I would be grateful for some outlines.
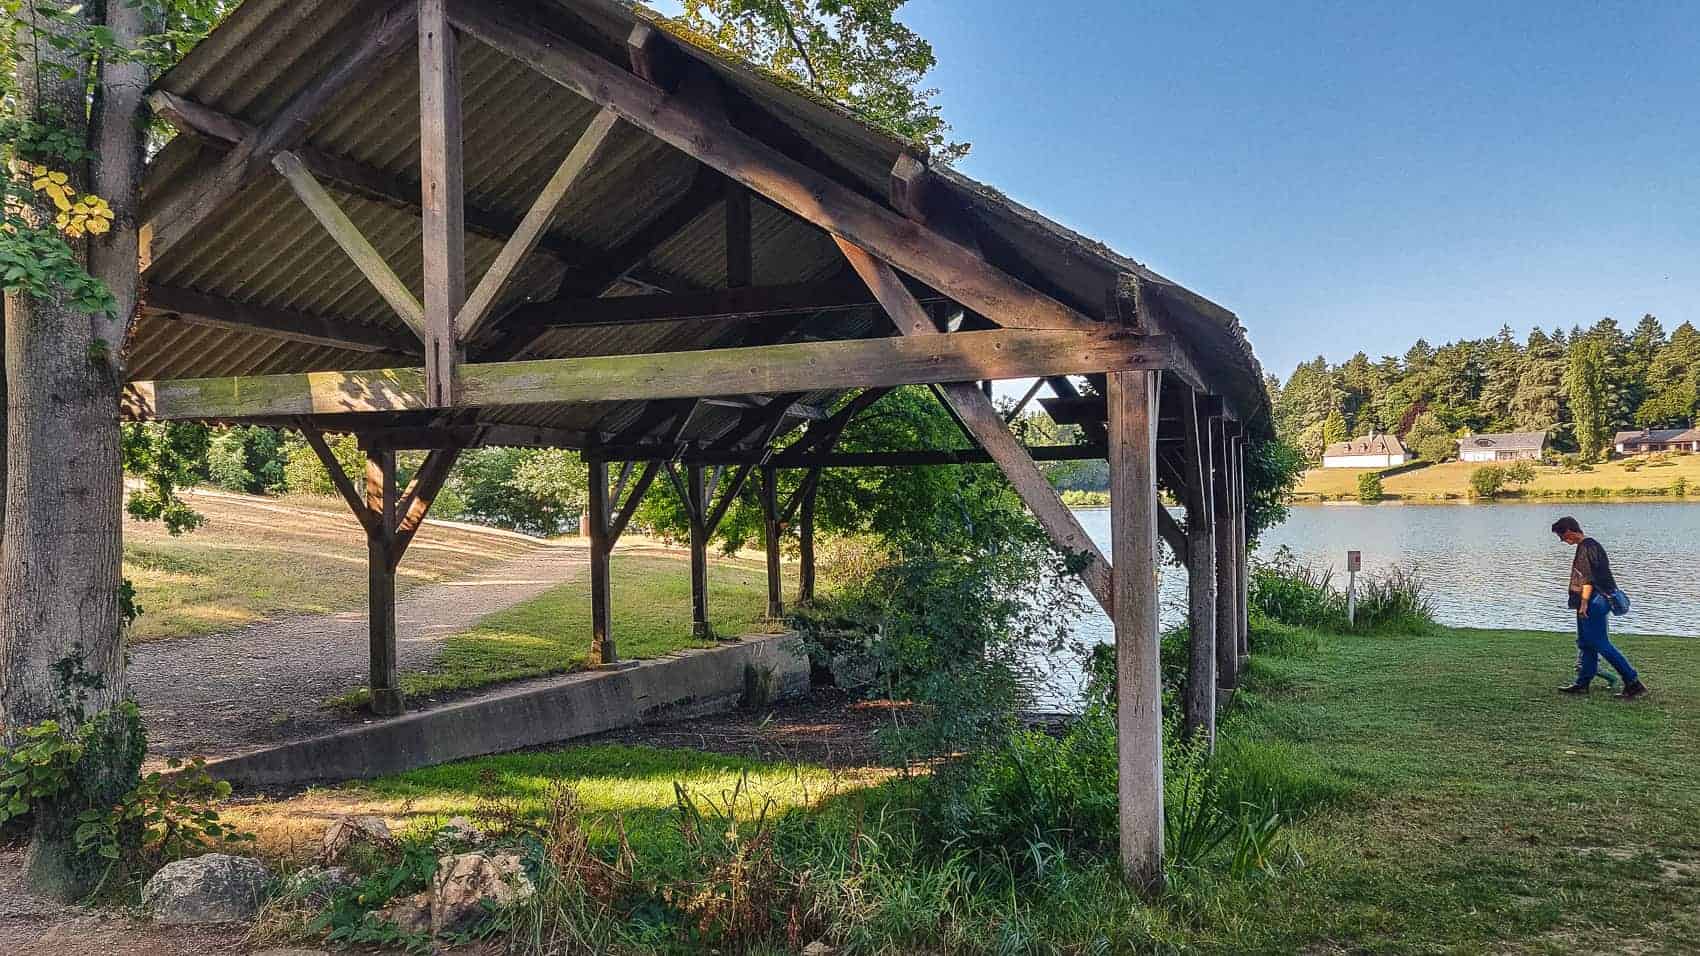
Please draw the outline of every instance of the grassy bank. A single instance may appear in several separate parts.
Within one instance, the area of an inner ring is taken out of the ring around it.
[[[1173,874],[1168,893],[1145,901],[1119,887],[1113,863],[1052,861],[1010,883],[1004,868],[920,848],[915,837],[916,790],[901,778],[646,747],[587,746],[470,761],[247,810],[270,834],[288,833],[291,820],[320,825],[327,808],[373,810],[416,828],[458,812],[546,818],[552,786],[571,784],[593,846],[612,859],[623,826],[633,854],[628,879],[637,894],[595,931],[609,951],[691,951],[691,916],[675,911],[704,886],[682,875],[702,872],[703,830],[723,831],[738,817],[745,842],[771,848],[783,866],[807,869],[814,934],[859,952],[1680,952],[1700,929],[1700,694],[1700,663],[1685,640],[1631,637],[1622,642],[1655,690],[1650,698],[1626,705],[1602,693],[1584,700],[1552,692],[1569,673],[1575,654],[1566,638],[1546,634],[1437,629],[1414,637],[1283,632],[1284,653],[1261,653],[1223,725],[1225,774],[1245,793],[1292,807],[1278,865],[1232,877],[1221,862]],[[782,870],[742,856],[758,899]],[[795,952],[777,928],[777,941],[754,952]],[[698,812],[681,811],[676,780]]]
[[[1569,471],[1554,465],[1536,465],[1534,481],[1511,487],[1501,497],[1614,499],[1669,496],[1679,481],[1687,487],[1687,495],[1700,502],[1700,455],[1681,455],[1654,462],[1637,459],[1616,460],[1597,464],[1587,471]],[[1446,462],[1383,477],[1384,492],[1387,498],[1421,501],[1467,500],[1470,496],[1469,477],[1484,463]],[[1296,493],[1297,500],[1357,500],[1359,476],[1380,469],[1314,468],[1306,472]]]
[[[222,493],[187,495],[187,502],[207,520],[200,529],[171,537],[160,524],[126,519],[124,573],[134,583],[143,613],[128,635],[131,641],[144,642],[201,635],[287,614],[326,613],[364,607],[367,583],[367,551],[364,533],[346,507],[338,500],[310,498],[268,499]],[[398,589],[464,577],[538,547],[521,536],[427,523],[420,531],[398,571]]]

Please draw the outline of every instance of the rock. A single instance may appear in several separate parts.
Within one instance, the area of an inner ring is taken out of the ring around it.
[[[483,832],[474,827],[465,816],[455,816],[437,831],[433,843],[434,847],[441,852],[450,852],[481,846],[486,838]]]
[[[167,864],[145,884],[142,894],[143,909],[157,922],[170,925],[247,922],[256,916],[272,883],[272,873],[258,860],[224,854],[213,853]]]
[[[832,947],[823,941],[817,940],[806,945],[802,951],[802,956],[834,956],[836,950]]]
[[[429,891],[392,901],[389,906],[373,913],[380,920],[393,924],[401,934],[413,936],[427,934],[432,931],[432,895]]]
[[[337,863],[355,846],[366,845],[386,853],[396,848],[396,840],[385,823],[380,817],[369,815],[342,816],[333,820],[326,829],[319,858],[321,862],[328,865]]]
[[[306,867],[284,879],[280,889],[281,894],[287,898],[303,902],[314,908],[321,908],[329,904],[339,892],[352,887],[359,881],[353,870],[343,866],[323,867],[314,865]]]
[[[441,857],[434,879],[431,897],[433,934],[438,934],[456,929],[486,912],[486,903],[493,907],[501,907],[527,899],[535,893],[535,886],[525,871],[521,857],[516,853],[489,853],[475,852]]]

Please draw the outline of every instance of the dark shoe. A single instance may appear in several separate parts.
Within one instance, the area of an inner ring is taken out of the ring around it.
[[[1558,688],[1559,693],[1574,695],[1586,695],[1590,692],[1587,686],[1578,684],[1571,684]]]
[[[1622,691],[1615,696],[1619,699],[1628,700],[1637,698],[1646,694],[1648,690],[1644,684],[1638,680],[1627,683]]]

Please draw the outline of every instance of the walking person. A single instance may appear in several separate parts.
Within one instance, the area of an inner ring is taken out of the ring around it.
[[[1598,671],[1598,659],[1603,656],[1623,679],[1624,687],[1616,696],[1627,701],[1647,693],[1636,671],[1609,639],[1609,617],[1612,612],[1613,595],[1619,592],[1606,551],[1595,539],[1586,536],[1575,518],[1566,516],[1553,523],[1552,530],[1562,541],[1576,548],[1570,574],[1567,605],[1576,611],[1579,655],[1578,669],[1573,683],[1560,688],[1561,693],[1585,695]]]

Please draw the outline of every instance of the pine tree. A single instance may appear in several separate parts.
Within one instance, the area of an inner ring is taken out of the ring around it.
[[[1646,378],[1646,398],[1638,410],[1635,422],[1644,427],[1685,427],[1691,425],[1700,414],[1700,334],[1691,323],[1683,323],[1674,330],[1669,339],[1650,361]]]
[[[1537,327],[1531,331],[1524,355],[1523,366],[1511,404],[1511,419],[1515,428],[1524,431],[1553,430],[1559,424],[1562,410],[1565,350]]]

